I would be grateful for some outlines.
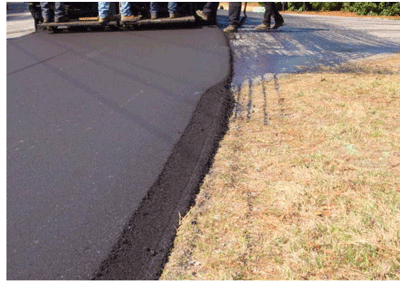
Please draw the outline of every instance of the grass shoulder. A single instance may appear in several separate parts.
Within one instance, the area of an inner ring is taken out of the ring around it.
[[[160,279],[400,279],[400,142],[400,112],[400,53],[392,56],[355,62],[334,68],[321,68],[319,72],[288,75],[251,86],[251,103],[249,103],[249,86],[242,86],[240,92],[235,93],[237,106],[231,118],[229,131],[221,143],[211,171],[206,177],[193,207],[182,220],[175,241],[175,245]]]

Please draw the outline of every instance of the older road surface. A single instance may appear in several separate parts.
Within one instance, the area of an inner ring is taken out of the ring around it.
[[[234,60],[234,74],[232,85],[239,88],[242,83],[250,83],[260,79],[270,79],[275,75],[283,74],[315,69],[321,65],[337,65],[350,60],[366,58],[376,55],[384,55],[400,51],[400,20],[392,20],[363,18],[314,16],[283,14],[286,25],[270,32],[255,31],[254,27],[262,22],[262,13],[248,13],[248,17],[243,26],[237,33],[229,34]],[[219,21],[221,28],[228,25],[227,11],[219,11]]]

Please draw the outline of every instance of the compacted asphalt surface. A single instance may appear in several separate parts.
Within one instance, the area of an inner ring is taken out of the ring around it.
[[[254,27],[261,22],[262,14],[248,12],[248,19],[238,33],[225,35],[216,27],[115,32],[89,32],[56,34],[32,33],[32,21],[23,10],[7,15],[7,95],[7,279],[153,279],[158,277],[172,243],[180,214],[184,214],[194,197],[202,177],[206,172],[224,129],[232,106],[230,89],[262,79],[276,79],[277,75],[315,69],[320,65],[334,65],[350,60],[400,51],[399,21],[284,15],[286,25],[270,33],[254,31]],[[227,11],[219,11],[218,21],[221,28],[228,25]],[[230,47],[232,51],[234,74],[231,78]]]
[[[198,177],[208,161],[198,164],[204,153],[209,154],[215,145],[206,138],[220,130],[212,122],[220,122],[227,98],[231,67],[229,45],[222,31],[214,26],[193,29],[111,32],[87,32],[58,34],[34,33],[7,41],[7,236],[7,279],[90,279],[96,271],[96,277],[127,279],[148,279],[147,266],[157,267],[140,255],[161,259],[168,245],[160,245],[166,230],[162,223],[178,219],[184,208],[178,208],[181,200],[186,199],[186,208],[194,190],[186,191],[188,185],[197,186]],[[120,247],[137,243],[133,257],[138,263],[128,262],[130,270],[111,268],[110,261],[121,256]],[[144,240],[139,242],[132,233],[130,242],[120,234],[134,228],[139,229]],[[144,204],[144,197],[148,202],[163,195],[163,203],[172,207],[171,211],[160,202]],[[132,225],[140,221],[149,227]],[[130,223],[134,215],[142,218]],[[165,194],[158,189],[165,189],[171,194]],[[156,207],[160,208],[159,213],[152,213]]]

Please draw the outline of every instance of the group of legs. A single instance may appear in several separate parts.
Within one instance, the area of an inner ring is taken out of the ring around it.
[[[150,5],[150,9],[151,19],[155,19],[159,17],[158,12],[159,14],[160,8],[160,3],[158,2],[151,2]],[[177,10],[178,6],[178,2],[168,2],[168,6],[169,18],[174,18],[178,17]]]
[[[285,24],[284,21],[277,8],[274,2],[265,2],[264,5],[265,9],[263,21],[260,25],[256,26],[257,30],[269,31],[271,28],[271,17],[274,17],[275,23],[272,29],[276,29]],[[236,32],[239,27],[241,8],[241,2],[229,2],[229,26],[224,29],[225,32]],[[205,21],[215,20],[219,4],[219,2],[207,2],[204,6],[202,10],[197,10],[196,13],[199,17]],[[120,2],[121,22],[130,21],[134,21],[141,18],[132,14],[131,9],[130,2]],[[111,20],[110,13],[110,2],[98,2],[99,22],[104,24],[109,22]],[[65,6],[63,2],[55,2],[54,19],[55,22],[63,22],[67,20],[65,17]],[[52,15],[50,2],[41,2],[41,6],[43,21],[46,23],[52,21]],[[160,9],[160,3],[156,2],[150,2],[150,10],[151,18],[154,19],[158,18]],[[169,18],[177,18],[177,2],[168,2]]]
[[[130,2],[121,2],[121,6],[120,10],[121,14],[121,22],[128,21],[134,21],[139,19],[142,17],[135,16],[132,14],[131,9]],[[110,19],[109,15],[110,7],[110,2],[98,2],[99,18],[100,23],[107,23]],[[159,13],[161,9],[161,6],[159,2],[150,2],[150,9],[151,19],[156,19],[159,17]],[[178,2],[168,2],[168,6],[169,18],[178,18],[177,10],[178,6]]]
[[[111,20],[110,14],[110,10],[111,2],[98,2],[99,22],[105,24]],[[134,21],[140,19],[140,17],[134,16],[131,11],[131,7],[130,2],[120,2],[121,21]],[[65,14],[65,7],[64,2],[55,2],[54,11],[54,22],[63,22],[67,21]],[[51,6],[50,2],[40,2],[43,20],[44,24],[53,21],[53,15]],[[150,2],[150,8],[151,18],[154,19],[158,18],[158,14],[160,10],[160,3],[156,2]],[[177,18],[177,2],[169,2],[168,4],[169,18]]]
[[[271,29],[276,29],[284,25],[284,21],[277,8],[274,2],[264,2],[264,6],[265,10],[263,20],[264,21],[255,28],[258,30],[268,31]],[[224,32],[236,32],[239,27],[241,8],[241,2],[229,2],[229,26],[224,29]],[[209,21],[211,16],[212,12],[218,8],[219,2],[209,2],[204,6],[203,10],[196,11],[196,14],[205,21]],[[274,26],[271,27],[271,18],[274,17],[275,22]]]

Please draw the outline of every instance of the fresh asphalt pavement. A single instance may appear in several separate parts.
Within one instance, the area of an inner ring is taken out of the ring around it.
[[[219,132],[218,124],[223,110],[231,71],[229,45],[222,31],[214,26],[201,28],[106,32],[84,32],[53,34],[38,32],[7,40],[7,279],[88,279],[92,278],[123,279],[152,279],[157,272],[170,244],[179,216],[191,201],[194,189],[187,193],[188,186],[195,188],[209,159],[201,159],[215,147],[212,128]],[[112,261],[121,258],[128,260],[126,268],[121,268]],[[127,245],[131,246],[127,252],[123,250]],[[156,201],[159,196],[164,202]]]
[[[221,31],[210,27],[192,29],[58,34],[34,33],[27,13],[22,10],[7,16],[7,86],[7,279],[87,279],[91,278],[122,279],[150,279],[158,275],[153,268],[162,265],[169,243],[162,234],[153,234],[163,230],[161,220],[171,221],[164,214],[168,205],[187,205],[187,202],[172,201],[172,197],[191,197],[180,192],[188,185],[197,185],[190,173],[200,173],[198,159],[204,151],[202,135],[215,120],[207,119],[214,110],[216,93],[222,93],[228,80],[234,88],[261,79],[269,79],[275,75],[291,73],[324,65],[334,65],[350,60],[400,51],[399,21],[284,15],[286,25],[270,33],[254,31],[254,26],[261,22],[262,14],[248,12],[248,19],[238,33],[229,35],[234,62],[234,79],[229,81],[229,49]],[[228,24],[227,11],[219,11],[219,23],[223,27]],[[196,166],[199,170],[182,173],[185,166]],[[194,118],[197,112],[204,112],[198,119]],[[174,185],[184,188],[176,191]],[[143,240],[138,235],[149,237]]]

